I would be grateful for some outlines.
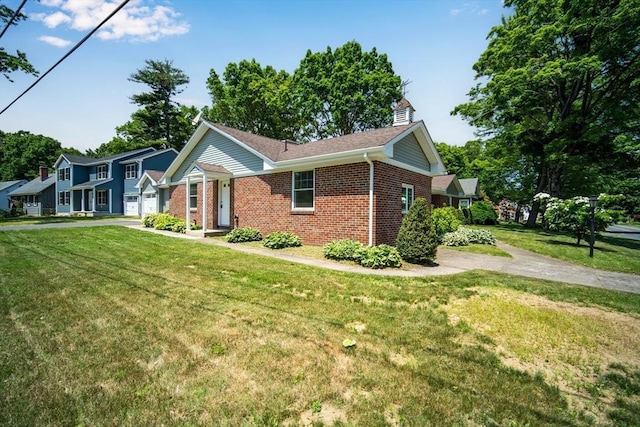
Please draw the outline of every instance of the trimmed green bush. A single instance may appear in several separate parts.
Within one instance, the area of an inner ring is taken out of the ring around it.
[[[302,242],[300,238],[296,235],[294,233],[281,231],[277,231],[269,234],[264,238],[263,242],[263,246],[272,249],[279,249],[289,247],[293,247],[302,246]]]
[[[389,245],[381,244],[381,245],[370,247],[365,247],[359,251],[360,261],[359,261],[361,265],[368,268],[379,269],[389,267],[400,267],[402,262],[402,258],[395,247]]]
[[[468,246],[470,242],[469,241],[467,234],[462,231],[458,230],[458,231],[446,233],[442,239],[442,245],[447,246]]]
[[[472,229],[464,227],[460,227],[457,231],[448,233],[443,236],[442,245],[447,246],[468,246],[470,243],[492,245],[496,246],[496,239],[490,231],[486,230]]]
[[[160,230],[166,230],[181,233],[185,233],[187,228],[185,220],[165,213],[159,213],[161,214],[156,214],[155,221],[153,221],[153,228]]]
[[[365,247],[362,243],[348,239],[342,240],[335,240],[323,246],[323,253],[326,258],[340,260],[360,261],[361,254],[360,253]]]
[[[473,220],[472,213],[470,209],[471,208],[463,208],[461,209],[460,209],[463,215],[464,221],[465,224],[468,225],[473,224]]]
[[[257,229],[252,227],[244,227],[240,228],[236,228],[230,231],[226,236],[226,240],[231,243],[238,243],[254,241],[258,241],[262,240],[262,236],[261,232]]]
[[[431,218],[435,228],[436,234],[439,240],[447,233],[456,231],[460,225],[461,225],[465,222],[463,214],[460,209],[452,207],[442,207],[431,210]]]
[[[471,205],[470,209],[472,218],[474,224],[487,225],[493,225],[497,224],[498,215],[490,204],[486,202],[482,201],[477,201]]]
[[[418,264],[429,264],[435,261],[438,243],[435,228],[431,219],[431,214],[429,205],[424,198],[416,198],[408,212],[403,219],[398,235],[396,245],[398,251],[402,259],[408,262]]]
[[[157,214],[146,214],[142,221],[144,227],[149,228],[150,228],[154,227],[155,223],[156,220],[159,214],[155,213]]]

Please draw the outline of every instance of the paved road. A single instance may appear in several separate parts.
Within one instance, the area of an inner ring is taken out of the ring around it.
[[[414,277],[454,274],[476,269],[482,269],[529,277],[629,292],[640,293],[640,275],[626,274],[592,269],[541,255],[500,243],[498,247],[512,254],[511,258],[475,254],[439,248],[437,258],[438,265],[433,267],[418,267],[408,270],[389,269],[381,270],[374,270],[354,265],[347,265],[328,260],[313,259],[285,254],[265,248],[257,248],[231,244],[215,239],[210,239],[190,234],[182,234],[145,228],[141,225],[139,220],[125,219],[113,219],[115,220],[86,221],[17,226],[0,226],[0,232],[4,230],[23,230],[43,228],[56,228],[119,225],[178,238],[188,239],[204,243],[220,245],[244,252],[264,255],[299,263],[337,270],[366,274]]]
[[[611,225],[606,230],[607,233],[617,237],[625,238],[635,240],[640,240],[640,228],[623,225]]]

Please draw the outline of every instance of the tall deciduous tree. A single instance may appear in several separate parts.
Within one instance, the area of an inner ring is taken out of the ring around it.
[[[0,45],[0,71],[9,81],[13,81],[10,77],[10,73],[19,71],[36,76],[39,74],[38,72],[27,59],[26,54],[17,50],[15,55],[10,54]],[[3,29],[14,16],[15,11],[4,5],[0,5],[0,25]],[[23,13],[18,13],[13,20],[12,25],[17,25],[18,22],[27,18]]]
[[[40,166],[52,167],[58,157],[63,151],[60,142],[52,138],[46,136],[33,134],[27,131],[20,131],[13,133],[7,133],[0,131],[0,181],[25,179],[30,180],[38,176]]]
[[[334,50],[328,47],[325,52],[312,53],[309,49],[294,74],[295,98],[294,104],[303,117],[302,138],[311,140],[344,135],[390,125],[392,121],[392,105],[402,99],[401,78],[394,73],[392,65],[385,54],[379,54],[374,47],[370,52],[363,51],[361,45],[354,40]]]
[[[278,139],[294,139],[299,126],[298,117],[291,105],[292,99],[292,78],[286,71],[277,71],[271,66],[262,67],[254,60],[228,64],[221,79],[215,70],[211,69],[207,84],[212,102],[212,107],[203,109],[203,115],[205,119],[257,134]]]
[[[471,102],[457,106],[454,111],[479,128],[482,136],[495,139],[508,152],[517,152],[524,158],[530,158],[536,172],[536,192],[547,192],[555,196],[570,197],[577,188],[569,183],[595,183],[587,173],[605,169],[616,162],[621,141],[631,142],[630,156],[638,156],[640,128],[640,2],[633,0],[506,0],[504,5],[514,12],[490,32],[488,47],[473,67],[480,82],[470,93]],[[534,202],[530,225],[535,221],[538,203]]]
[[[130,100],[142,108],[132,114],[132,120],[117,129],[119,137],[136,145],[144,142],[148,145],[156,145],[163,144],[180,150],[184,145],[194,129],[191,124],[192,117],[185,118],[183,114],[191,114],[186,111],[174,100],[175,96],[183,91],[181,87],[189,83],[189,79],[180,69],[173,67],[172,62],[167,60],[162,61],[146,60],[144,68],[140,69],[129,77],[129,81],[146,84],[152,90],[133,95]]]

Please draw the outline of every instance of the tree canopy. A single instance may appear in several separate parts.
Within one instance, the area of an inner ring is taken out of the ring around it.
[[[628,0],[507,0],[504,5],[514,12],[490,31],[488,47],[473,67],[479,82],[470,92],[470,102],[455,107],[454,111],[479,128],[479,135],[490,140],[505,153],[518,153],[515,163],[528,172],[534,171],[535,193],[544,191],[554,196],[569,197],[582,193],[599,191],[597,176],[610,173],[623,165],[633,181],[639,178],[639,168],[631,166],[640,164],[640,2]],[[529,219],[535,221],[538,204],[534,202],[534,210]]]
[[[294,139],[298,125],[297,115],[292,108],[292,77],[284,71],[277,71],[271,66],[263,67],[254,59],[250,61],[243,60],[238,63],[229,63],[226,68],[222,80],[215,70],[211,69],[207,82],[207,86],[212,102],[212,107],[203,109],[203,115],[205,119],[257,134],[278,139]]]
[[[28,60],[26,54],[20,51],[16,51],[15,55],[9,53],[0,45],[0,71],[9,81],[14,82],[10,77],[11,73],[19,71],[36,76],[40,73],[36,70]],[[0,3],[0,22],[2,28],[6,27],[12,19],[11,25],[17,25],[19,21],[25,20],[26,16],[21,13],[15,14],[14,10]]]
[[[306,141],[353,133],[390,125],[392,121],[392,105],[402,98],[400,77],[396,75],[386,55],[378,53],[374,47],[370,52],[363,51],[359,43],[352,41],[334,50],[329,47],[323,52],[314,53],[309,50],[292,75],[284,71],[278,71],[270,66],[263,67],[254,60],[228,64],[221,78],[215,70],[211,69],[207,84],[213,104],[203,112],[205,118],[226,125],[278,139],[293,139]]]
[[[146,146],[166,146],[180,150],[191,135],[194,129],[192,122],[198,113],[196,107],[185,107],[174,101],[174,97],[183,91],[182,86],[189,84],[189,79],[180,69],[173,67],[172,62],[167,60],[162,61],[146,60],[144,68],[138,70],[129,77],[129,81],[146,84],[151,90],[130,96],[131,101],[142,108],[132,114],[130,121],[117,128],[117,136],[103,148],[103,151],[120,150],[126,147],[125,151]]]
[[[24,179],[29,180],[33,179],[38,176],[40,166],[52,167],[60,154],[66,152],[61,146],[60,142],[52,138],[45,136],[32,134],[27,131],[20,131],[13,133],[7,133],[0,131],[0,181],[4,181]]]

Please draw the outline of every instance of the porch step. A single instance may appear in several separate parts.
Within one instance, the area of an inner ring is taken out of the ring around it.
[[[223,236],[229,233],[231,229],[227,228],[222,229],[207,230],[204,232],[204,236],[206,237]]]

